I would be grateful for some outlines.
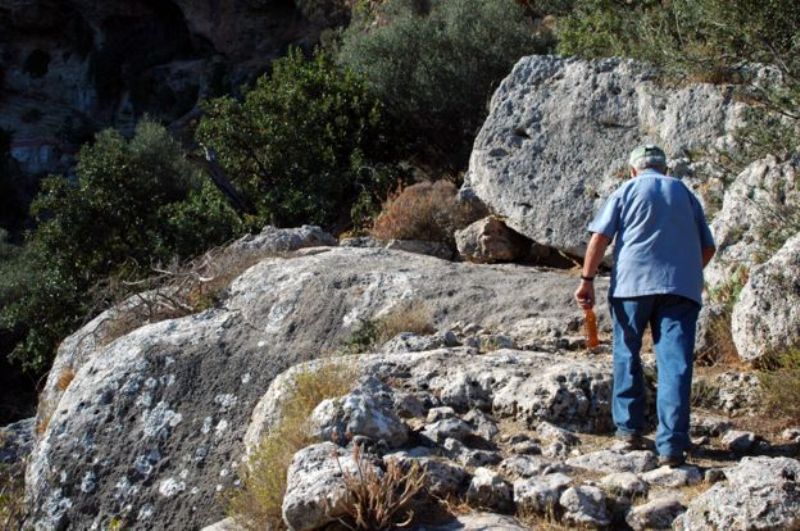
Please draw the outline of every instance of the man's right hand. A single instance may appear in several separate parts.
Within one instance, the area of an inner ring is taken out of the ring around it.
[[[595,300],[594,286],[593,282],[582,280],[580,285],[575,292],[574,296],[577,303],[580,308],[585,310],[593,308]]]

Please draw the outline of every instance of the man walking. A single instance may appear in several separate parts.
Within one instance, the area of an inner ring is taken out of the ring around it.
[[[630,155],[631,178],[612,194],[598,216],[588,227],[592,234],[584,262],[580,286],[574,294],[579,306],[585,309],[593,307],[595,300],[593,280],[608,244],[614,240],[614,261],[609,297],[613,328],[613,417],[618,437],[635,446],[641,445],[645,418],[645,392],[640,355],[643,334],[648,323],[652,329],[658,372],[656,451],[661,465],[677,466],[683,463],[690,443],[689,434],[690,396],[696,322],[702,300],[703,269],[714,255],[715,245],[700,202],[680,180],[666,175],[666,156],[661,149],[653,145],[637,147]]]

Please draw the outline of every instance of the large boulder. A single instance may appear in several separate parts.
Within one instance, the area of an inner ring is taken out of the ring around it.
[[[739,464],[724,471],[727,481],[715,484],[712,488],[697,497],[690,503],[686,512],[675,521],[674,528],[679,530],[730,529],[752,530],[759,529],[796,529],[800,524],[800,461],[784,457],[745,457]]]
[[[93,325],[76,333],[59,351],[56,366],[68,366],[75,374],[63,391],[53,380],[49,415],[42,416],[43,433],[31,456],[26,479],[32,524],[42,527],[92,528],[115,518],[134,528],[167,529],[202,527],[220,520],[225,512],[219,492],[232,487],[244,448],[242,441],[252,410],[276,376],[298,362],[335,350],[364,320],[379,317],[408,301],[423,300],[431,312],[434,325],[443,330],[461,320],[500,330],[509,328],[522,312],[568,323],[579,313],[571,299],[575,280],[559,274],[511,265],[481,267],[396,251],[331,247],[307,256],[267,258],[245,271],[224,294],[220,306],[195,315],[149,324],[107,343],[92,340]],[[538,376],[527,385],[552,393],[539,399],[538,415],[557,422],[586,421],[569,413],[606,415],[610,369],[605,363],[582,361],[576,364],[558,356],[520,353],[532,361],[518,365],[518,370]],[[487,356],[468,356],[448,374],[441,373],[450,356],[443,352],[430,356],[428,366],[419,369],[437,390],[446,388],[458,370],[480,380],[493,369]],[[542,369],[561,362],[563,373],[598,374],[599,400],[587,393],[591,379],[559,382],[559,374]],[[563,410],[561,396],[576,393],[575,406]],[[452,390],[452,396],[470,397],[458,384]],[[264,416],[275,419],[277,409],[263,407]]]
[[[638,144],[648,141],[660,144],[672,159],[682,159],[678,174],[691,173],[693,161],[688,159],[691,154],[727,146],[731,132],[740,124],[743,105],[733,99],[730,87],[707,84],[690,84],[673,90],[655,82],[653,72],[643,64],[617,58],[590,61],[550,56],[533,56],[522,58],[494,93],[488,117],[475,141],[465,185],[470,194],[476,195],[496,214],[503,216],[508,226],[538,243],[580,256],[585,250],[587,224],[609,193],[628,176],[627,154]]]
[[[786,222],[787,213],[800,209],[800,153],[793,158],[782,161],[771,155],[753,162],[740,173],[725,192],[721,210],[714,216],[711,226],[718,252],[704,272],[707,284],[712,287],[718,287],[730,282],[736,282],[741,268],[746,270],[772,256],[771,241],[789,228]]]
[[[489,217],[476,221],[460,231],[456,232],[455,237],[458,250],[461,256],[468,261],[480,263],[510,262],[526,254],[531,246],[531,242],[509,228],[499,219],[495,217]]]
[[[748,361],[756,361],[771,353],[778,353],[800,343],[800,280],[796,274],[800,269],[800,233],[792,238],[767,262],[753,268],[734,308],[731,321],[734,341],[740,357]]]

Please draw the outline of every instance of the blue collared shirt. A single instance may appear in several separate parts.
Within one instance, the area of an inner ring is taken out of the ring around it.
[[[610,196],[600,213],[589,225],[589,231],[603,234],[614,241],[614,259],[610,296],[622,298],[661,294],[681,295],[702,304],[703,272],[702,249],[716,247],[701,205],[696,197],[681,180],[648,169],[625,183]]]

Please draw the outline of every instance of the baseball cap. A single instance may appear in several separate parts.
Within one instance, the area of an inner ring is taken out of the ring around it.
[[[663,150],[654,144],[646,144],[637,147],[630,153],[629,162],[630,166],[637,167],[643,159],[646,164],[666,164],[666,156]]]

